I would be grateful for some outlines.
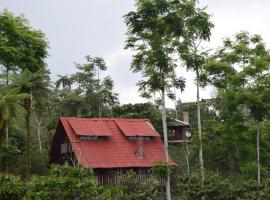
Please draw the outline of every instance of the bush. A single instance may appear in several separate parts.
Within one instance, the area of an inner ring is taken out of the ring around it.
[[[75,200],[73,199],[82,200],[89,200],[87,199],[96,200],[110,200],[110,193],[111,192],[99,186],[93,176],[93,172],[92,170],[79,167],[74,168],[67,165],[62,166],[52,165],[50,176],[42,177],[33,177],[29,182],[27,186],[28,189],[25,198],[27,200],[32,200],[36,199],[43,200],[49,200],[53,199],[62,200]]]
[[[50,175],[56,177],[71,177],[80,179],[89,178],[93,178],[93,171],[92,169],[88,169],[81,167],[73,167],[67,164],[62,166],[58,165],[51,165],[51,168]]]
[[[86,199],[99,200],[105,200],[110,199],[110,193],[101,187],[98,186],[94,179],[88,178],[81,179],[77,178],[65,177],[34,177],[28,184],[28,190],[25,199],[28,200],[33,200],[37,199],[42,200],[49,200],[53,199],[62,200],[75,200],[73,199],[82,200]]]
[[[157,178],[166,179],[168,175],[169,171],[170,170],[167,162],[155,162],[153,167],[152,170],[153,173]]]
[[[149,181],[143,182],[137,179],[136,180],[135,173],[131,171],[130,170],[120,181],[119,186],[115,189],[111,190],[113,191],[113,197],[118,200],[154,200],[157,194],[157,188],[153,182]]]
[[[239,180],[236,182],[232,182],[227,179],[217,175],[209,174],[205,175],[205,181],[202,187],[200,176],[196,174],[185,174],[178,178],[177,184],[178,192],[177,190],[178,199],[185,200],[199,200],[203,199],[208,200],[208,199],[215,200],[249,200],[266,199],[270,199],[270,179],[265,179],[259,187],[256,180]]]
[[[232,197],[230,185],[228,181],[227,180],[217,176],[207,175],[204,182],[204,184],[202,187],[200,176],[196,174],[188,174],[181,177],[178,183],[179,188],[183,189],[182,190],[181,194],[180,199],[185,199],[190,200],[199,199],[224,200],[228,200],[232,199]]]
[[[61,200],[110,200],[114,199],[117,200],[151,200],[155,198],[157,192],[155,184],[152,181],[142,182],[136,178],[134,173],[130,172],[120,180],[119,186],[112,188],[106,188],[99,186],[94,177],[92,169],[87,169],[80,167],[61,166],[53,165],[49,176],[34,176],[28,181],[23,182],[14,176],[8,175],[0,175],[0,200],[18,200],[22,199],[27,200],[50,200],[54,199]]]
[[[17,200],[22,199],[22,198],[24,194],[25,190],[23,186],[19,181],[18,177],[12,176],[13,175],[0,174],[0,200]]]

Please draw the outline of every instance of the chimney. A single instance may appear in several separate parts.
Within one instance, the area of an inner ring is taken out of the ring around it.
[[[142,136],[138,136],[137,141],[137,145],[135,153],[136,154],[138,158],[143,159],[144,155],[144,146],[143,148],[144,138]]]
[[[189,124],[189,113],[185,111],[184,113],[183,111],[183,121],[188,124]]]

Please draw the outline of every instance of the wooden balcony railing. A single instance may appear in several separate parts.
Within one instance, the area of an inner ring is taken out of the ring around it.
[[[122,174],[120,175],[95,175],[96,178],[99,184],[103,186],[114,186],[118,184],[119,184],[120,180],[126,176],[127,175]],[[166,180],[164,179],[157,178],[151,174],[137,174],[136,173],[135,178],[141,182],[147,181],[150,180],[154,182],[156,184],[162,186],[166,184]]]

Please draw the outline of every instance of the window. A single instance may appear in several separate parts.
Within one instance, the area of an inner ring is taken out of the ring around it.
[[[130,136],[128,137],[129,141],[136,141],[137,139],[137,137],[135,136]]]
[[[82,140],[86,140],[99,141],[107,140],[109,138],[105,136],[80,136],[81,141]]]
[[[152,139],[152,137],[146,136],[144,138],[145,141],[151,141]]]

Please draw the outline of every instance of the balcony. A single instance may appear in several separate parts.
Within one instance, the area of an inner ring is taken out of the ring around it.
[[[97,181],[99,185],[106,186],[113,186],[118,185],[121,179],[125,177],[124,173],[119,175],[95,175]],[[152,181],[157,185],[160,186],[165,186],[166,184],[166,180],[164,179],[156,178],[154,175],[150,174],[136,174],[135,177],[139,182],[143,182],[151,180]]]

